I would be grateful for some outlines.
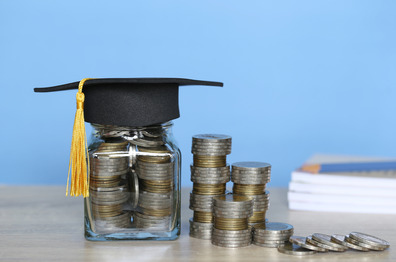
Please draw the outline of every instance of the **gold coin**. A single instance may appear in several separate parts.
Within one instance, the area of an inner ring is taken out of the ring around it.
[[[248,223],[258,223],[265,222],[266,211],[261,211],[259,212],[253,212],[253,215],[252,216],[248,218]]]
[[[213,223],[213,216],[212,212],[208,212],[194,211],[193,217],[193,221],[195,222],[206,223]]]
[[[220,195],[225,193],[226,185],[225,183],[219,184],[206,184],[194,183],[193,186],[193,192],[194,194],[203,195]]]
[[[264,184],[248,184],[250,185],[240,184],[234,183],[233,187],[233,191],[235,194],[246,195],[260,195],[265,193],[265,189],[266,185]]]
[[[245,218],[224,218],[214,217],[214,226],[216,229],[227,230],[240,230],[247,229],[248,227],[248,220]]]

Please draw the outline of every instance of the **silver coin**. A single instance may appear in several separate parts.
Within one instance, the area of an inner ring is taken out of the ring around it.
[[[223,212],[246,212],[250,213],[253,212],[253,205],[248,205],[241,207],[236,206],[228,207],[221,206],[215,205],[217,204],[213,202],[213,209],[214,211]]]
[[[145,220],[150,220],[154,221],[155,220],[166,221],[170,221],[170,215],[166,216],[152,216],[144,214],[139,212],[135,212],[134,214],[134,218],[141,218]]]
[[[205,174],[211,175],[212,174],[222,174],[226,173],[229,174],[230,172],[230,166],[228,165],[224,167],[210,168],[197,167],[193,165],[190,165],[190,169],[191,173],[200,174],[204,175]]]
[[[173,174],[174,172],[173,168],[167,168],[161,169],[163,168],[146,168],[138,167],[137,166],[136,171],[140,173],[153,174],[160,174],[164,175],[169,174]]]
[[[231,180],[238,184],[238,181],[240,181],[244,183],[248,183],[248,182],[256,184],[259,184],[259,182],[263,182],[262,185],[267,184],[264,182],[270,181],[271,176],[263,176],[257,177],[249,176],[251,177],[245,176],[239,176],[231,175]]]
[[[319,233],[315,233],[313,234],[312,235],[312,239],[321,243],[331,246],[335,248],[342,249],[348,249],[344,246],[331,241],[331,236],[329,235]]]
[[[139,178],[142,179],[150,181],[168,181],[172,180],[172,177],[165,177],[157,176],[159,177],[153,176],[146,176],[138,175]]]
[[[246,245],[250,245],[251,243],[251,241],[249,240],[223,240],[214,239],[212,234],[212,240],[211,238],[212,244],[219,245],[241,245],[245,246]]]
[[[99,177],[115,176],[122,175],[126,174],[128,171],[128,169],[125,169],[125,170],[114,172],[108,172],[100,170],[97,170],[91,171],[91,175]]]
[[[90,194],[92,197],[97,198],[101,198],[108,199],[106,198],[113,199],[117,199],[127,197],[128,193],[129,192],[123,191],[113,191],[107,192],[91,191]]]
[[[364,252],[370,251],[370,249],[353,244],[346,241],[345,240],[345,236],[343,235],[335,234],[331,236],[331,241],[338,244],[345,246],[352,249],[362,251],[366,251]]]
[[[190,230],[189,236],[195,238],[205,240],[210,240],[211,238],[211,234],[207,233],[203,233],[203,234],[197,232],[191,231]]]
[[[190,201],[190,205],[194,207],[207,208],[208,208],[212,211],[209,212],[212,212],[213,207],[211,202],[204,202],[194,201]]]
[[[157,199],[161,200],[162,199],[171,199],[172,197],[172,193],[154,193],[146,191],[140,191],[139,196],[139,197],[146,198],[150,198],[155,200]]]
[[[201,155],[205,153],[212,153],[221,155],[225,155],[231,152],[231,147],[225,146],[210,146],[206,145],[204,146],[193,146],[191,150],[191,154],[192,153],[195,155]]]
[[[231,145],[223,144],[213,144],[205,143],[203,144],[193,144],[191,148],[191,153],[196,152],[211,152],[216,153],[227,152],[231,153],[232,148]]]
[[[230,138],[222,139],[207,139],[195,138],[193,137],[192,141],[192,145],[203,144],[217,144],[232,145],[232,140]]]
[[[251,241],[251,237],[249,236],[234,236],[232,237],[228,236],[226,237],[213,234],[212,235],[212,239],[217,241],[220,242],[236,242]]]
[[[158,173],[172,172],[173,174],[173,165],[163,166],[153,165],[149,166],[145,166],[141,164],[136,166],[136,169],[141,171],[144,172],[160,172]],[[142,163],[144,162],[140,162],[138,163]]]
[[[349,237],[356,240],[364,243],[369,245],[373,247],[376,247],[384,249],[388,248],[390,245],[391,244],[387,241],[374,236],[363,233],[357,232],[351,232],[349,235]]]
[[[191,180],[193,183],[208,184],[221,184],[229,182],[229,178],[222,178],[222,177],[215,179],[209,179],[193,178],[192,176]]]
[[[220,247],[229,248],[239,248],[248,246],[252,243],[236,244],[227,244],[212,242],[212,244]]]
[[[285,223],[274,222],[270,222],[265,224],[265,230],[264,228],[260,228],[260,224],[254,226],[254,231],[258,233],[260,233],[263,231],[267,231],[269,235],[270,234],[287,234],[292,231],[294,230],[293,226],[289,224]]]
[[[310,250],[297,245],[291,243],[287,243],[287,244],[281,247],[278,247],[278,251],[281,253],[289,255],[299,256],[312,255],[316,253],[316,251]]]
[[[228,175],[220,175],[213,177],[205,177],[193,175],[190,177],[191,181],[202,181],[198,183],[205,184],[207,184],[206,180],[207,181],[222,181],[220,182],[217,183],[219,184],[226,183],[230,181],[230,179]],[[226,181],[227,182],[221,182],[224,181]]]
[[[324,244],[313,239],[312,240],[312,236],[308,236],[306,239],[306,242],[309,244],[316,246],[321,247],[328,250],[333,251],[339,252],[343,252],[347,249],[343,248],[338,248],[328,245]]]
[[[225,156],[231,153],[229,152],[224,152],[216,153],[208,151],[205,152],[193,152],[191,153],[195,155],[196,156],[211,156],[215,157],[220,156]]]
[[[207,206],[211,206],[212,208],[212,201],[208,200],[200,200],[195,198],[191,198],[190,196],[190,204],[198,205],[198,206],[202,205]]]
[[[242,219],[246,218],[247,219],[253,215],[251,214],[231,214],[227,213],[225,214],[213,213],[213,216],[216,218],[221,218],[238,219]]]
[[[247,170],[254,169],[267,169],[271,167],[272,166],[268,163],[251,161],[245,161],[243,162],[237,162],[232,164],[232,168],[236,169],[240,169],[244,170],[249,169]]]
[[[241,205],[230,205],[220,204],[217,202],[213,201],[213,204],[214,210],[223,211],[252,211],[253,209],[253,203]]]
[[[261,231],[253,230],[253,236],[263,237],[264,239],[265,237],[272,238],[270,237],[274,238],[278,237],[280,238],[284,238],[284,239],[288,238],[293,235],[294,231],[293,230],[288,232],[289,233],[285,233],[279,234],[280,233],[273,234],[272,231]],[[258,222],[257,224],[259,224]]]
[[[205,141],[209,140],[210,141],[216,142],[225,141],[223,140],[231,141],[232,140],[231,136],[226,135],[222,134],[197,134],[192,137],[193,141]]]
[[[246,235],[247,234],[251,234],[252,231],[251,228],[246,229],[242,230],[225,230],[214,228],[213,229],[213,233],[216,234],[222,234],[229,235],[238,234],[236,235],[242,234]]]
[[[259,241],[288,241],[289,237],[290,237],[290,235],[286,236],[274,236],[266,235],[268,236],[257,235],[253,234],[253,238]]]
[[[122,192],[127,191],[127,189],[125,185],[120,185],[122,186],[110,187],[90,187],[90,192]]]
[[[219,178],[219,177],[226,178],[230,179],[230,177],[229,173],[225,172],[221,173],[203,173],[193,172],[195,173],[191,173],[191,177],[200,178],[208,179],[212,179]]]
[[[363,242],[358,241],[352,238],[348,235],[345,236],[345,241],[358,246],[366,248],[371,250],[382,251],[386,249],[381,247],[375,246],[370,245]]]
[[[239,180],[231,178],[231,181],[234,183],[244,185],[261,185],[266,184],[270,182],[270,180],[266,180],[254,181],[249,181]]]
[[[130,195],[130,203],[132,206],[132,208],[136,208],[138,203],[140,194],[139,189],[139,181],[136,172],[129,172],[128,181],[129,179]]]
[[[290,236],[289,241],[292,243],[307,249],[320,252],[327,252],[328,250],[321,247],[316,246],[306,243],[306,239],[305,237],[295,236]]]
[[[199,228],[191,226],[190,227],[190,232],[197,232],[195,233],[202,234],[211,235],[211,229],[209,228],[210,229],[206,228]]]
[[[100,163],[90,162],[90,169],[116,169],[120,170],[121,169],[125,169],[128,167],[128,163],[126,161],[124,162],[117,162],[107,163],[103,162],[99,164]]]
[[[93,198],[91,199],[92,203],[99,205],[105,205],[107,206],[121,204],[127,202],[128,198],[126,198],[115,200],[105,200],[107,201],[100,200]]]
[[[252,244],[263,247],[273,248],[277,248],[281,246],[283,246],[287,243],[286,242],[281,244],[273,244],[261,243],[253,241]]]

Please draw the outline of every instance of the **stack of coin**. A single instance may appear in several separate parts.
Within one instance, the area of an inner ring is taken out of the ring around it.
[[[249,218],[249,224],[261,223],[265,222],[266,211],[268,210],[269,204],[269,192],[265,190],[266,184],[270,181],[271,169],[271,165],[267,163],[257,162],[239,162],[232,164],[231,180],[234,182],[233,189],[233,194],[247,195],[254,198],[254,203],[253,216]]]
[[[139,180],[139,194],[137,206],[137,212],[134,213],[134,221],[133,225],[138,228],[158,230],[169,228],[171,219],[174,182],[174,164],[171,160],[171,154],[169,150],[166,146],[162,145],[163,146],[149,147],[138,146],[137,151],[138,149],[136,160],[136,170]],[[148,142],[147,137],[145,140],[139,141],[139,143]]]
[[[243,247],[251,244],[251,229],[248,224],[248,219],[253,213],[253,201],[250,197],[239,195],[228,194],[228,195],[219,196],[213,198],[213,204],[214,224],[211,241],[215,245],[223,247]]]
[[[343,252],[349,249],[354,250],[367,252],[371,250],[380,251],[387,249],[391,245],[387,241],[374,236],[362,233],[356,232],[352,232],[348,235],[339,235],[341,234],[328,235],[319,233],[315,233],[310,236],[306,237],[294,236],[290,237],[289,241],[293,244],[293,251],[289,248],[283,249],[278,248],[279,252],[292,255],[299,255],[312,254],[318,252],[329,252],[327,251]],[[307,252],[311,250],[311,253]]]
[[[193,183],[193,190],[190,195],[190,209],[194,211],[193,217],[190,221],[190,236],[202,239],[210,239],[213,225],[212,200],[213,197],[225,194],[226,184],[230,179],[230,167],[227,165],[226,156],[231,153],[231,137],[226,135],[219,135],[206,134],[202,135],[194,135],[192,141],[192,149],[191,151],[194,155],[193,165],[191,165],[191,180]]]
[[[92,215],[95,220],[95,224],[98,231],[109,230],[114,230],[114,228],[126,228],[130,226],[130,213],[124,211],[123,206],[129,199],[129,194],[123,178],[125,178],[128,171],[128,159],[125,157],[114,158],[109,156],[110,152],[121,151],[125,151],[128,143],[124,141],[119,142],[114,140],[101,143],[98,148],[98,149],[91,153],[90,158],[90,196],[92,204]]]
[[[293,226],[285,223],[271,222],[266,223],[260,223],[253,225],[253,244],[260,246],[267,247],[278,247],[283,246],[288,243],[289,239],[293,234],[294,230]]]

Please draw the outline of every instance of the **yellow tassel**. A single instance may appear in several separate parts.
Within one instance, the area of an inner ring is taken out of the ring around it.
[[[73,129],[69,166],[66,193],[66,197],[68,194],[68,189],[69,185],[70,173],[71,171],[70,192],[70,196],[79,196],[83,194],[84,198],[89,196],[89,162],[88,151],[85,127],[84,112],[84,104],[85,96],[82,90],[84,83],[91,78],[86,78],[81,80],[79,84],[78,91],[76,95],[77,107]]]

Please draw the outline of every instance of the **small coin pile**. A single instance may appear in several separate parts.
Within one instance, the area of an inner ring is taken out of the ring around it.
[[[269,192],[265,190],[267,182],[270,182],[271,170],[271,165],[267,163],[259,162],[239,162],[232,164],[231,180],[234,184],[233,185],[233,193],[235,194],[246,195],[252,197],[254,201],[253,216],[249,218],[249,224],[261,223],[265,223],[265,218],[269,205]]]
[[[271,247],[273,248],[283,246],[288,243],[289,239],[293,234],[294,230],[293,226],[285,223],[273,222],[269,222],[267,223],[258,223],[253,225],[253,244],[264,247]]]
[[[225,194],[226,184],[230,179],[230,168],[226,161],[226,156],[231,153],[231,137],[226,135],[206,134],[193,136],[192,143],[193,164],[191,166],[191,180],[193,183],[193,189],[190,195],[190,209],[194,211],[193,217],[190,221],[190,236],[201,239],[211,239],[213,223],[212,200],[213,197]]]
[[[130,227],[130,213],[123,210],[123,204],[127,202],[129,198],[129,194],[125,182],[125,178],[128,171],[128,160],[126,157],[116,158],[109,157],[106,153],[125,150],[128,142],[110,141],[108,142],[101,143],[95,152],[99,157],[94,158],[92,154],[90,156],[90,198],[92,202],[92,215],[95,220],[95,226],[98,231],[109,231],[119,228],[126,228]]]
[[[174,175],[173,164],[171,161],[171,151],[164,145],[158,147],[156,139],[153,143],[156,147],[137,146],[136,169],[136,173],[139,179],[139,195],[137,205],[137,212],[134,213],[133,224],[136,228],[141,228],[157,230],[166,229],[169,227],[172,213],[172,204],[174,183],[173,179]],[[147,139],[141,141],[137,141],[141,144],[145,142],[147,146]]]
[[[246,196],[229,194],[227,195],[219,196],[213,198],[213,207],[214,223],[211,241],[212,244],[223,247],[243,247],[251,244],[251,228],[248,224],[248,218],[252,216],[253,212],[253,199]]]
[[[290,244],[287,246],[278,248],[278,251],[286,254],[299,256],[315,254],[317,252],[326,252],[330,251],[339,252],[343,252],[349,249],[366,252],[371,250],[380,251],[387,249],[391,245],[387,241],[374,236],[363,233],[356,232],[352,232],[348,235],[339,235],[341,234],[328,235],[319,233],[315,233],[308,237],[292,236],[289,238]]]

